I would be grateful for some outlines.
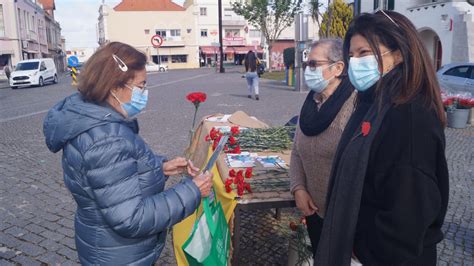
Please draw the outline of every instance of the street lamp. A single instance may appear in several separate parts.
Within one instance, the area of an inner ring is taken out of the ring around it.
[[[223,47],[222,28],[222,0],[218,0],[218,19],[219,37],[219,71],[220,73],[224,73],[225,71],[223,64]]]

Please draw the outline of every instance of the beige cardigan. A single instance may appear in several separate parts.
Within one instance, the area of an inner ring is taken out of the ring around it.
[[[343,131],[354,109],[355,91],[344,104],[334,120],[326,130],[318,135],[310,137],[303,134],[298,124],[295,137],[292,152],[290,166],[290,186],[292,194],[297,190],[302,189],[306,190],[311,196],[315,204],[319,208],[318,215],[324,219],[326,209],[325,208],[328,182],[336,149]]]

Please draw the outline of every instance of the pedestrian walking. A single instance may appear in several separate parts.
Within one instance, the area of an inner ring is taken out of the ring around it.
[[[248,87],[248,98],[252,98],[252,95],[255,95],[255,99],[259,101],[259,77],[257,71],[257,58],[256,54],[252,51],[250,51],[246,54],[245,59],[245,68],[246,72],[245,76],[247,81]]]
[[[67,97],[52,108],[48,113],[44,122],[44,133],[48,148],[53,152],[63,151],[62,162],[65,183],[77,203],[77,209],[75,217],[75,240],[80,262],[84,265],[151,265],[155,263],[164,247],[168,228],[194,213],[202,197],[209,195],[212,182],[212,175],[208,173],[197,175],[198,169],[183,158],[168,159],[164,156],[155,154],[139,135],[136,117],[146,106],[148,98],[146,87],[146,56],[127,44],[116,42],[112,42],[99,49],[89,60],[81,74],[78,87],[79,92]],[[186,172],[194,178],[186,178],[178,184],[165,190],[165,183],[169,176]]]
[[[294,196],[298,209],[305,215],[307,228],[314,255],[317,248],[322,229],[325,212],[327,189],[330,173],[338,142],[350,116],[354,108],[355,90],[344,71],[345,65],[343,61],[342,39],[322,39],[312,44],[308,62],[304,75],[305,81],[310,91],[301,110],[291,155],[290,172],[291,191]]]
[[[11,73],[10,69],[8,65],[5,65],[4,68],[4,72],[7,78],[7,80],[9,80]]]
[[[435,70],[430,57],[414,25],[404,16],[396,12],[383,10],[372,14],[363,13],[352,21],[345,36],[343,48],[350,81],[358,91],[356,108],[343,133],[337,151],[328,189],[328,203],[321,237],[315,261],[317,265],[350,265],[351,259],[366,265],[436,265],[437,255],[436,244],[443,239],[442,227],[448,205],[449,179],[445,153],[445,138],[444,133],[445,117]]]

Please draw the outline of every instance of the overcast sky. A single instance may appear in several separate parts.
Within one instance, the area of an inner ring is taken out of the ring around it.
[[[61,33],[66,39],[66,49],[88,47],[98,47],[96,26],[98,21],[98,11],[102,0],[55,0],[56,7],[55,14],[55,18],[60,24],[62,29]],[[112,7],[121,2],[121,0],[106,0],[104,2]],[[177,0],[176,3],[182,4],[183,0]]]

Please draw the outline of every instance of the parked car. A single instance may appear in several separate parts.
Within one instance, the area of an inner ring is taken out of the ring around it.
[[[443,66],[439,69],[437,73],[438,79],[441,87],[449,90],[460,91],[464,91],[474,93],[474,63],[454,63]]]
[[[50,58],[44,58],[40,59],[33,59],[21,61],[16,65],[15,69],[11,72],[11,76],[9,80],[11,89],[15,89],[20,86],[43,86],[46,82],[57,83],[58,81],[57,71],[53,60]]]
[[[146,65],[146,72],[164,72],[168,71],[168,66],[166,65],[160,64],[156,64],[153,62],[148,62]]]

